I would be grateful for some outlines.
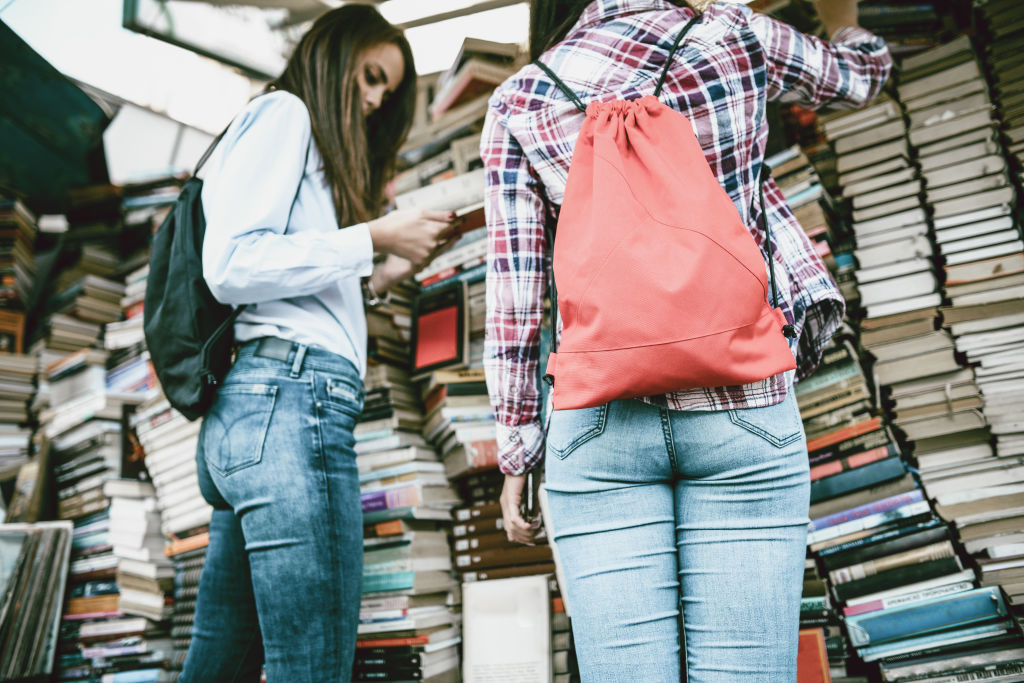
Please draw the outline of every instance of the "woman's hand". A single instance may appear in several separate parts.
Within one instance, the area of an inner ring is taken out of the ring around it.
[[[435,258],[450,248],[457,240],[457,235],[452,235],[436,247],[421,266],[417,267],[409,260],[390,253],[384,260],[376,265],[371,278],[374,291],[381,295],[395,285],[409,278]]]
[[[400,257],[411,263],[414,269],[420,268],[438,253],[452,234],[455,217],[454,212],[434,211],[418,209],[394,211],[368,223],[373,244],[375,250]]]
[[[525,520],[522,516],[520,508],[527,479],[526,475],[506,475],[500,499],[505,529],[509,541],[533,545],[540,528],[540,520]]]

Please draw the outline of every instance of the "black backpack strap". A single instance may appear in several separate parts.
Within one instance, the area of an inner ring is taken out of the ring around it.
[[[575,92],[570,88],[547,66],[538,60],[533,61],[540,68],[553,80],[555,84],[581,112],[586,112],[586,106]]]
[[[195,167],[192,174],[193,176],[197,175],[201,168],[208,159],[217,145],[226,133],[231,124],[215,137],[206,150],[200,158]]]
[[[665,82],[676,52],[682,41],[693,25],[700,19],[701,15],[697,14],[688,22],[677,36],[673,44],[666,62],[656,87],[654,94],[655,97],[660,97],[661,92]]]
[[[773,253],[773,247],[766,206],[764,198],[764,185],[770,177],[771,168],[767,164],[762,162],[758,183],[758,190],[761,206],[760,217],[761,226],[765,234],[766,248],[768,260],[773,309],[779,307],[779,302],[775,276],[775,271]],[[789,338],[796,338],[795,327],[791,324],[786,324],[783,328],[784,335]]]

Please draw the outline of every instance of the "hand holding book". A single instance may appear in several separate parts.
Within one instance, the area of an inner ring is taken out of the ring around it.
[[[538,532],[542,529],[539,517],[534,514],[536,495],[534,489],[532,472],[522,475],[506,475],[500,499],[504,522],[504,528],[510,541],[521,543],[533,546]]]

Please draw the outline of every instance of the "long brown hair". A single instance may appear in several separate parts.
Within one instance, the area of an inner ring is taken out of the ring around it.
[[[384,188],[394,169],[398,150],[407,137],[413,116],[415,101],[415,70],[411,48],[402,31],[386,21],[374,7],[351,3],[329,11],[319,17],[298,43],[283,72],[268,88],[288,91],[299,97],[309,110],[314,139],[323,158],[325,177],[332,192],[340,227],[368,220],[378,215],[383,201]],[[401,82],[380,107],[368,117],[364,116],[355,70],[360,54],[365,50],[384,43],[393,43],[402,51],[404,70]]]

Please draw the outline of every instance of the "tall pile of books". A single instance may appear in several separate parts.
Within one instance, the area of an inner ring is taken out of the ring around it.
[[[37,229],[35,216],[20,200],[0,198],[0,328],[0,482],[9,480],[17,476],[21,467],[29,464],[31,429],[29,423],[32,417],[30,406],[34,394],[38,362],[34,355],[26,353],[26,309],[34,279],[34,245]]]
[[[998,495],[1003,508],[1013,504],[1015,469],[993,455],[975,374],[981,368],[965,367],[957,354],[961,329],[940,330],[941,278],[934,262],[944,259],[947,279],[952,268],[995,256],[982,251],[1012,236],[995,234],[1016,224],[989,223],[1011,214],[1004,204],[1012,198],[1004,161],[998,157],[987,92],[968,39],[963,38],[904,60],[894,100],[881,101],[862,111],[826,117],[822,127],[837,149],[840,185],[852,209],[858,267],[856,273],[865,316],[860,322],[860,344],[876,358],[873,377],[894,423],[912,445],[924,490],[898,456],[898,446],[879,417],[850,421],[835,434],[809,438],[812,461],[812,520],[808,543],[841,611],[849,642],[860,659],[875,666],[883,680],[954,680],[948,676],[998,675],[994,680],[1016,680],[1021,662],[1021,641],[996,580],[978,582],[964,561],[965,529],[977,522],[979,534],[1011,528],[1015,512],[990,504]],[[860,431],[864,435],[875,433],[890,457],[867,465],[844,461],[840,473],[814,479],[816,451],[825,443]],[[814,497],[822,482],[882,467],[887,459],[895,465],[892,473],[869,487],[828,500]],[[992,572],[1011,582],[1015,566],[999,565]],[[802,383],[797,393],[815,389]]]
[[[209,524],[213,510],[202,497],[199,489],[195,458],[201,422],[189,422],[171,407],[160,391],[138,408],[132,419],[134,431],[143,452],[146,471],[155,491],[156,507],[160,514],[160,530],[167,543],[165,552],[174,564],[174,610],[171,616],[173,647],[172,669],[181,666],[188,648],[194,611],[194,594],[209,538]]]
[[[448,539],[452,507],[458,502],[434,450],[426,445],[420,434],[422,415],[418,396],[404,367],[377,363],[367,368],[365,409],[355,430],[364,526],[364,563],[363,590],[354,675],[357,680],[448,680],[458,672],[459,615],[454,609],[461,600],[451,572],[452,566]]]

